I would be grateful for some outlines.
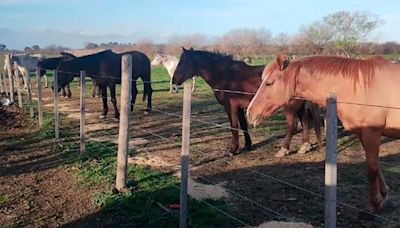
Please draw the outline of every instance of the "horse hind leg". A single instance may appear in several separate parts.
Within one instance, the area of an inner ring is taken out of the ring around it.
[[[44,74],[45,88],[48,88],[48,79],[46,74]]]
[[[103,111],[99,118],[102,119],[106,118],[108,112],[107,97],[107,91],[105,86],[103,86],[101,87],[102,97],[103,107]]]
[[[364,149],[366,153],[367,169],[367,173],[369,181],[369,208],[371,212],[375,213],[382,209],[384,201],[384,198],[382,194],[382,190],[387,190],[386,185],[384,182],[383,177],[380,170],[379,163],[379,150],[380,138],[381,134],[371,129],[363,129],[360,138]],[[383,192],[384,196],[385,193],[387,197],[387,193]]]

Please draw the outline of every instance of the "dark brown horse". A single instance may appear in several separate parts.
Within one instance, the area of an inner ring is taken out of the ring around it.
[[[194,76],[200,76],[213,88],[214,94],[219,103],[223,105],[229,119],[232,133],[232,140],[228,154],[233,155],[239,148],[238,131],[239,124],[243,131],[245,138],[244,150],[251,150],[252,142],[249,134],[245,115],[245,111],[262,81],[262,72],[266,66],[250,66],[241,61],[234,61],[231,56],[223,55],[218,53],[189,49],[191,50],[183,50],[178,66],[174,73],[172,83],[180,85],[186,80]],[[300,116],[302,121],[304,121],[303,133],[305,134],[303,138],[308,143],[308,125],[307,121],[308,113],[305,108],[305,102],[301,100],[292,100],[288,105],[286,109],[287,127],[288,131],[284,146],[288,151],[291,139],[296,130],[297,121],[296,120],[296,115]],[[315,126],[320,143],[320,126],[317,122]],[[245,93],[233,93],[219,90],[241,91]],[[310,110],[315,107],[313,105],[309,105]]]
[[[96,83],[99,87],[102,94],[103,106],[103,111],[100,118],[105,118],[108,112],[107,97],[107,86],[110,90],[111,96],[111,100],[115,110],[114,117],[119,119],[119,114],[116,102],[116,84],[121,84],[121,59],[124,54],[132,55],[132,63],[134,67],[132,67],[132,91],[131,110],[133,110],[133,106],[135,102],[138,91],[136,87],[136,80],[140,77],[144,83],[144,87],[143,102],[147,95],[148,102],[146,111],[151,111],[151,103],[152,91],[150,75],[150,61],[147,56],[140,52],[133,51],[119,54],[117,54],[109,50],[106,50],[98,53],[77,58],[60,63],[57,68],[58,74],[58,82],[59,88],[57,88],[58,91],[72,81],[74,77],[78,75],[81,70],[86,71],[86,75],[94,79]]]

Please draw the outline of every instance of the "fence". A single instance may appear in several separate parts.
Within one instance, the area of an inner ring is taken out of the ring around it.
[[[245,168],[250,172],[257,175],[280,183],[310,195],[325,199],[324,220],[325,227],[336,227],[337,205],[343,206],[361,212],[370,213],[343,202],[337,201],[336,197],[337,179],[337,167],[336,162],[337,146],[336,98],[333,96],[329,96],[326,101],[327,107],[327,142],[325,166],[325,195],[310,190],[296,185],[281,179],[256,170],[252,168]],[[180,198],[180,227],[186,227],[187,223],[188,209],[187,211],[188,183],[190,175],[189,158],[190,150],[201,153],[205,153],[190,147],[190,129],[192,123],[207,124],[216,128],[222,128],[233,129],[224,125],[214,123],[202,120],[191,118],[191,83],[184,83],[183,115],[153,108],[153,111],[167,116],[173,116],[182,118],[182,142],[180,143],[148,130],[133,125],[132,128],[146,132],[160,139],[174,144],[181,145],[181,175]],[[130,100],[132,76],[131,71],[132,63],[129,57],[124,56],[122,68],[122,79],[121,98],[121,118],[119,124],[118,156],[116,186],[118,190],[123,191],[126,186],[127,158],[128,150],[130,113]],[[80,72],[81,87],[80,94],[80,153],[85,153],[85,142],[87,138],[85,135],[86,92],[85,85],[85,72]],[[258,207],[264,210],[265,214],[276,220],[291,221],[292,217],[284,215],[278,211],[261,204],[254,200],[236,191],[227,189],[229,193]],[[37,74],[37,88],[39,119],[39,124],[43,126],[43,119],[41,91],[41,82],[39,74]],[[59,130],[58,93],[54,93],[54,105],[55,139],[59,138]],[[214,209],[244,226],[249,226],[249,224],[229,213],[218,208],[206,201],[200,200],[206,205]],[[197,175],[195,177],[215,186],[215,182],[203,176]],[[384,217],[377,215],[371,214],[372,216],[390,223],[397,223]],[[246,92],[214,89],[221,92],[250,94]],[[57,72],[54,70],[54,87],[58,88]],[[114,151],[113,147],[109,149]]]

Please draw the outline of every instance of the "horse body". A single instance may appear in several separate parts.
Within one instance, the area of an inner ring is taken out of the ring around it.
[[[9,56],[5,58],[4,67],[5,71],[8,67],[14,67],[12,66],[14,62],[18,62],[17,63],[18,72],[20,72],[22,76],[24,81],[24,85],[25,89],[27,88],[29,73],[29,72],[33,72],[36,71],[36,67],[39,62],[45,58],[41,55],[33,55],[19,54],[15,55],[11,54],[6,56]],[[48,84],[47,77],[45,75],[45,85],[47,88]]]
[[[138,92],[136,86],[136,80],[140,77],[144,83],[144,92],[143,101],[146,97],[148,98],[147,111],[151,111],[151,104],[152,90],[150,80],[150,61],[143,53],[134,51],[118,54],[108,50],[94,54],[76,58],[62,63],[57,67],[58,75],[58,82],[60,87],[58,90],[72,81],[75,76],[78,75],[81,70],[85,71],[87,76],[92,77],[101,90],[103,103],[103,112],[101,116],[103,118],[107,115],[108,111],[107,98],[107,86],[110,90],[111,96],[111,100],[115,110],[114,117],[119,119],[119,113],[116,104],[116,97],[115,84],[121,84],[121,61],[122,55],[127,54],[132,55],[132,62],[134,67],[132,67],[132,99],[131,104],[132,110]]]
[[[245,138],[245,145],[244,149],[250,150],[252,145],[251,139],[248,133],[247,123],[245,115],[245,109],[249,104],[258,88],[261,83],[261,75],[265,66],[250,66],[240,61],[234,61],[230,56],[226,56],[216,53],[203,51],[185,50],[185,48],[173,77],[173,84],[180,84],[194,75],[201,76],[213,89],[214,94],[218,102],[223,105],[230,122],[232,137],[230,148],[228,154],[235,154],[239,147],[238,130],[239,124],[243,131]],[[296,114],[303,105],[298,105],[305,103],[302,101],[295,101],[296,108],[292,109],[286,113],[288,117],[288,135],[284,147],[289,147],[292,133],[294,135],[296,119]],[[244,93],[231,93],[218,90],[244,91]],[[303,132],[308,134],[308,130]],[[308,136],[304,139],[308,139]]]
[[[153,67],[159,65],[163,65],[166,69],[171,78],[170,81],[170,88],[169,93],[175,92],[176,94],[178,91],[178,87],[172,83],[172,81],[173,75],[179,62],[179,59],[174,56],[170,55],[161,54],[157,54],[151,63],[152,68]],[[195,90],[195,77],[193,77],[192,80],[192,92],[196,91]]]
[[[382,208],[388,196],[388,191],[379,164],[379,155],[380,137],[383,135],[400,139],[400,102],[398,98],[400,94],[399,88],[400,84],[400,66],[378,57],[374,57],[364,60],[353,59],[337,57],[317,56],[306,57],[289,63],[280,56],[277,56],[276,60],[267,67],[264,72],[267,76],[261,84],[257,93],[249,106],[247,116],[250,122],[257,123],[264,117],[268,117],[281,106],[285,105],[291,96],[299,96],[326,107],[325,99],[328,93],[333,92],[337,97],[337,114],[343,124],[344,128],[356,134],[361,142],[366,153],[367,171],[369,182],[369,207],[372,212],[377,212]]]

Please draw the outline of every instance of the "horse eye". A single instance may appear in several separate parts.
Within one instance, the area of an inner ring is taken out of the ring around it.
[[[272,86],[274,83],[274,81],[270,82],[272,81],[267,81],[266,84],[266,86]]]

